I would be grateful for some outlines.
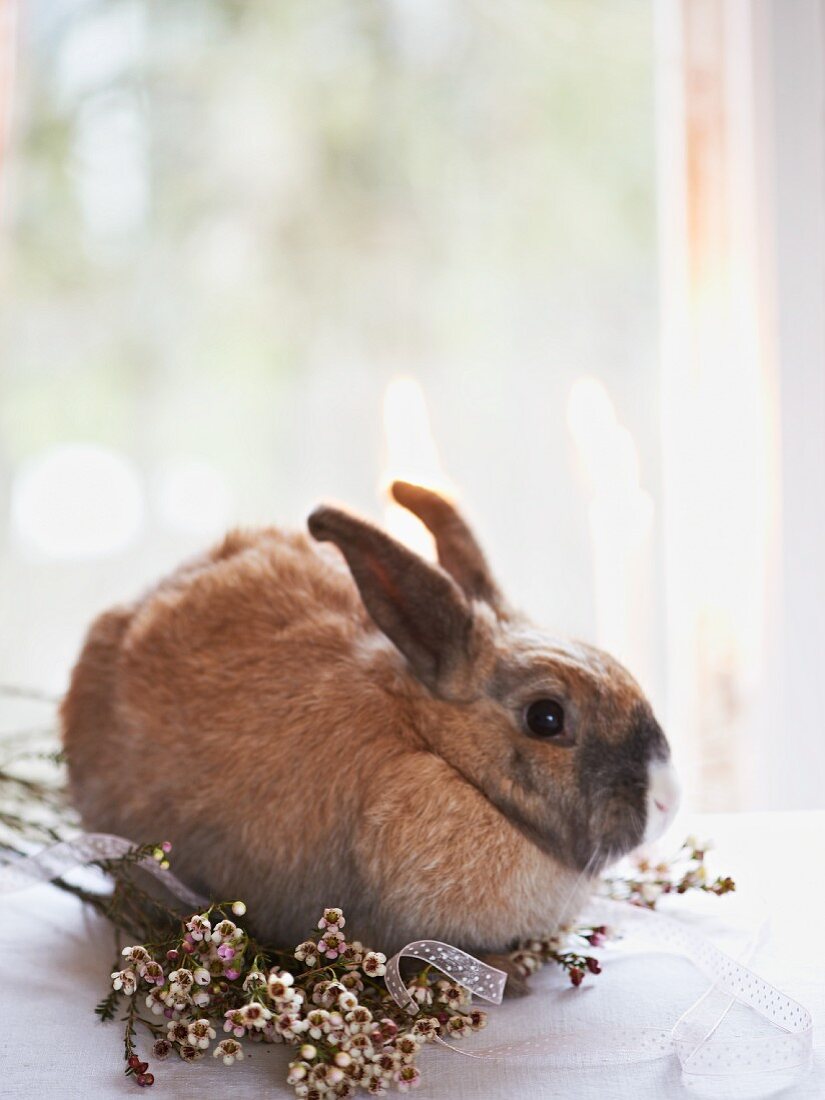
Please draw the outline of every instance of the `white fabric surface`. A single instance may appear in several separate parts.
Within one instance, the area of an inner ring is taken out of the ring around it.
[[[771,923],[770,939],[751,963],[761,975],[804,1004],[813,1013],[815,1054],[811,1068],[801,1074],[683,1078],[675,1058],[620,1066],[549,1067],[540,1057],[514,1061],[478,1061],[429,1046],[422,1054],[420,1100],[508,1100],[520,1097],[577,1100],[641,1100],[696,1096],[726,1099],[774,1095],[803,1100],[825,1097],[825,942],[820,931],[825,915],[825,890],[821,881],[822,852],[825,848],[825,813],[718,815],[679,824],[670,835],[678,840],[690,830],[717,840],[716,871],[733,874],[741,888],[737,898],[674,900],[668,912],[682,913],[723,947],[733,944],[719,929],[753,927],[767,910]],[[111,927],[51,885],[3,898],[0,928],[0,1097],[111,1098],[144,1095],[122,1072],[120,1024],[100,1024],[92,1010],[105,991],[114,946]],[[532,995],[491,1009],[488,1029],[472,1041],[481,1047],[546,1031],[570,1033],[606,1029],[632,1021],[640,1026],[670,1026],[708,985],[686,960],[657,954],[631,954],[629,945],[606,956],[604,973],[575,991],[550,967],[534,980]],[[190,1067],[175,1058],[151,1066],[157,1079],[152,1093],[175,1098],[293,1096],[283,1083],[290,1050],[281,1046],[247,1045],[247,1060],[226,1069],[210,1057]],[[723,1025],[724,1035],[752,1034],[769,1025],[738,1005]]]

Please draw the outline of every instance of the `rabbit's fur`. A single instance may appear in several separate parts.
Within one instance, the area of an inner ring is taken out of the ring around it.
[[[245,900],[256,932],[274,942],[297,943],[324,906],[341,905],[355,935],[387,951],[421,937],[443,940],[473,951],[504,951],[517,939],[550,932],[582,903],[599,869],[640,842],[652,811],[647,779],[652,762],[669,760],[669,748],[637,684],[619,664],[596,649],[553,639],[506,606],[468,529],[449,502],[422,488],[396,482],[393,494],[431,527],[441,565],[428,564],[372,525],[337,508],[319,508],[309,520],[313,537],[274,529],[231,533],[210,554],[184,566],[135,603],[103,613],[91,627],[61,711],[73,796],[86,827],[144,841],[172,840],[174,873],[203,894]],[[550,696],[565,705],[565,732],[546,740],[527,735],[523,718],[530,701]]]

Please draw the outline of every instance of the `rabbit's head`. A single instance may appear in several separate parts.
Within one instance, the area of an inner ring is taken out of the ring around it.
[[[643,841],[653,840],[664,831],[675,813],[679,797],[668,744],[638,684],[620,664],[604,652],[584,644],[561,641],[507,606],[467,525],[446,498],[407,482],[394,482],[393,497],[420,518],[434,535],[440,565],[430,564],[368,522],[338,508],[320,507],[308,520],[314,538],[333,542],[343,553],[367,610],[378,627],[402,654],[423,689],[415,723],[420,739],[484,796],[532,842],[571,868],[595,873]]]

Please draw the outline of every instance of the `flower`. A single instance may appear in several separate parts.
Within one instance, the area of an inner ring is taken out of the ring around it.
[[[337,929],[343,927],[346,922],[341,908],[327,908],[318,923],[318,929]]]
[[[417,1054],[419,1047],[419,1039],[413,1032],[407,1032],[398,1036],[395,1041],[395,1048],[405,1061],[409,1061]]]
[[[511,960],[520,975],[524,977],[528,977],[532,974],[537,972],[543,965],[543,961],[540,955],[528,950],[522,950],[514,952],[510,956]]]
[[[436,984],[437,993],[436,1000],[438,1003],[447,1005],[449,1008],[456,1009],[467,1003],[469,999],[468,992],[461,987],[445,980],[439,980]]]
[[[404,1065],[395,1075],[395,1081],[400,1092],[405,1092],[418,1087],[421,1079],[420,1071],[414,1065]]]
[[[267,981],[266,975],[259,970],[253,969],[248,972],[242,984],[242,989],[247,992],[261,988],[266,985]]]
[[[271,1011],[264,1006],[256,1002],[243,1006],[240,1010],[240,1015],[245,1027],[250,1030],[253,1029],[262,1029],[272,1017]]]
[[[152,990],[147,996],[145,1000],[146,1005],[155,1015],[159,1015],[163,1014],[165,1005],[164,993],[159,990]]]
[[[466,1034],[468,1027],[468,1019],[461,1015],[454,1015],[449,1018],[446,1025],[447,1033],[452,1037],[460,1037]]]
[[[142,946],[128,946],[123,948],[122,953],[123,957],[126,958],[128,963],[136,968],[141,963],[149,960],[151,956],[146,948]]]
[[[269,996],[275,1003],[279,1010],[288,1010],[291,1005],[300,1005],[303,1001],[303,994],[294,987],[294,976],[287,971],[280,971],[274,968],[270,973],[267,980],[267,991]]]
[[[211,922],[206,914],[193,915],[186,925],[189,935],[194,942],[204,941],[208,942],[211,938]]]
[[[215,1038],[216,1033],[209,1020],[205,1018],[201,1018],[191,1022],[188,1026],[188,1030],[189,1044],[197,1049],[204,1049],[208,1048],[210,1040]]]
[[[386,966],[387,958],[382,952],[369,951],[364,957],[362,964],[362,968],[365,974],[371,977],[378,977],[383,976],[386,972]]]
[[[287,1077],[287,1083],[292,1084],[296,1084],[302,1081],[306,1078],[310,1068],[306,1061],[297,1061],[289,1063],[289,1071]]]
[[[360,941],[354,941],[347,944],[339,956],[343,964],[348,967],[357,967],[361,965],[365,951],[363,945]]]
[[[435,1037],[439,1030],[439,1025],[438,1021],[431,1017],[421,1017],[414,1022],[412,1026],[412,1032],[424,1041],[427,1041]]]
[[[223,943],[236,944],[242,941],[244,937],[244,933],[231,920],[221,920],[212,931],[212,942],[216,945]]]
[[[358,972],[351,970],[341,976],[340,981],[343,986],[348,990],[356,992],[361,992],[364,988],[364,984]]]
[[[247,910],[246,904],[240,900],[234,901],[231,906],[231,910],[235,916],[243,916],[246,914]]]
[[[158,1060],[165,1060],[169,1055],[173,1048],[171,1042],[167,1039],[159,1039],[153,1044],[152,1051],[153,1057]]]
[[[272,1027],[276,1035],[281,1036],[288,1041],[296,1041],[309,1027],[308,1022],[300,1017],[296,1012],[284,1012],[277,1016],[272,1023]]]
[[[137,981],[135,973],[131,969],[127,969],[117,972],[113,972],[111,975],[113,990],[121,990],[126,996],[134,994],[137,986]]]
[[[225,1012],[224,1031],[231,1032],[238,1038],[244,1036],[246,1032],[245,1022],[243,1014],[241,1010],[233,1009]]]
[[[318,942],[317,947],[318,952],[325,955],[328,961],[332,961],[336,959],[341,952],[345,949],[346,943],[343,934],[333,929],[329,929]]]
[[[170,991],[173,995],[183,994],[187,994],[193,985],[194,979],[193,973],[189,970],[185,969],[179,969],[172,972],[168,976]]]
[[[433,999],[433,994],[432,989],[427,979],[423,977],[418,977],[412,984],[407,987],[407,991],[419,1004],[428,1005],[432,1003]]]
[[[221,1057],[224,1065],[229,1066],[235,1061],[239,1061],[243,1059],[244,1055],[240,1044],[235,1039],[225,1039],[218,1043],[213,1053],[213,1057]]]
[[[183,1060],[189,1063],[196,1061],[204,1056],[203,1050],[193,1046],[186,1044],[179,1047],[178,1053]]]
[[[167,1038],[169,1042],[175,1042],[183,1044],[188,1043],[189,1034],[187,1025],[180,1021],[172,1020],[167,1023]]]
[[[337,997],[337,1003],[340,1009],[346,1012],[351,1010],[358,1006],[358,998],[354,993],[345,990]]]
[[[647,882],[641,885],[640,893],[643,900],[650,905],[654,905],[663,892],[663,887],[657,883]]]
[[[159,963],[153,960],[140,963],[138,971],[141,976],[147,983],[162,986],[165,982],[163,970]]]
[[[314,967],[318,958],[318,949],[317,944],[313,941],[309,940],[303,942],[296,947],[294,953],[294,957],[299,961],[304,962],[308,968]]]
[[[346,1013],[344,1018],[347,1030],[351,1035],[371,1032],[373,1025],[373,1013],[365,1006],[359,1006]]]

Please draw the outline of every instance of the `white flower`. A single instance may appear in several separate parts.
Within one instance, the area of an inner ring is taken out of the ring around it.
[[[395,1041],[395,1048],[402,1057],[405,1062],[411,1061],[417,1053],[419,1048],[419,1037],[410,1031],[397,1037]]]
[[[295,948],[294,957],[299,961],[304,962],[306,966],[311,968],[316,964],[318,957],[318,951],[317,944],[313,941],[309,940],[300,944]]]
[[[309,1023],[294,1012],[284,1012],[277,1016],[272,1023],[272,1028],[276,1036],[280,1036],[289,1041],[297,1040],[309,1027]]]
[[[662,894],[662,887],[655,883],[644,883],[641,887],[640,893],[645,901],[651,904],[656,902]]]
[[[372,977],[378,977],[383,976],[386,972],[386,966],[387,958],[383,953],[379,952],[369,951],[365,956],[361,965],[364,973]]]
[[[189,1063],[196,1061],[204,1056],[204,1052],[203,1050],[188,1044],[180,1046],[178,1053],[183,1060]]]
[[[434,1038],[439,1029],[439,1025],[437,1021],[431,1017],[424,1017],[415,1021],[412,1027],[413,1033],[424,1041]]]
[[[304,1061],[298,1061],[289,1063],[289,1071],[287,1077],[287,1083],[293,1085],[303,1081],[306,1077],[310,1068],[308,1064]]]
[[[358,1006],[358,999],[356,995],[349,991],[345,991],[339,994],[337,1001],[339,1007],[342,1011],[346,1012],[350,1011]]]
[[[212,931],[212,942],[216,945],[223,943],[236,943],[243,939],[243,933],[231,920],[221,920]]]
[[[269,996],[279,1004],[288,1003],[296,1000],[300,1003],[302,999],[301,993],[293,988],[294,982],[294,976],[288,972],[274,969],[270,971],[267,983]]]
[[[436,983],[438,991],[436,1001],[454,1009],[470,1002],[470,994],[464,988],[454,984],[445,980],[440,980]]]
[[[256,1002],[253,1002],[242,1007],[239,1011],[240,1018],[247,1029],[262,1029],[272,1017],[271,1011],[264,1006]]]
[[[184,994],[188,994],[193,984],[194,978],[192,972],[186,969],[179,969],[170,973],[168,977],[170,991],[173,995]]]
[[[359,1005],[345,1015],[347,1030],[351,1035],[356,1035],[362,1033],[366,1033],[372,1030],[373,1018],[373,1014],[367,1007]]]
[[[211,1027],[209,1019],[202,1018],[192,1022],[188,1026],[188,1032],[189,1044],[196,1049],[205,1050],[208,1046],[210,1040],[215,1038],[216,1034],[215,1030]]]
[[[167,1039],[171,1042],[176,1042],[184,1044],[188,1044],[188,1028],[186,1024],[176,1020],[170,1020],[167,1025]]]
[[[258,970],[250,970],[244,979],[242,986],[244,991],[254,990],[266,985],[267,979],[265,974]]]
[[[132,970],[128,969],[118,972],[114,972],[111,974],[113,990],[121,990],[126,995],[133,995],[137,986],[137,981],[135,973]]]
[[[247,909],[246,905],[243,901],[239,900],[232,903],[231,910],[235,916],[245,916]]]
[[[208,917],[204,914],[195,915],[187,922],[186,927],[192,939],[196,941],[209,941],[211,937],[211,923]]]
[[[204,1008],[210,1003],[211,998],[208,992],[203,989],[199,989],[191,996],[192,1003],[199,1008]]]
[[[129,964],[136,967],[140,963],[150,960],[150,954],[146,948],[142,946],[128,946],[123,948],[122,954],[127,960]]]
[[[433,997],[432,990],[426,980],[421,984],[415,983],[407,987],[407,992],[420,1004],[428,1005],[432,1003]]]
[[[228,1066],[237,1060],[239,1061],[243,1059],[244,1055],[240,1044],[235,1039],[225,1039],[218,1044],[213,1052],[213,1057],[222,1057],[223,1063]]]
[[[329,1029],[329,1020],[330,1014],[326,1009],[317,1008],[308,1013],[306,1018],[309,1025],[309,1035],[316,1040],[322,1038]]]

